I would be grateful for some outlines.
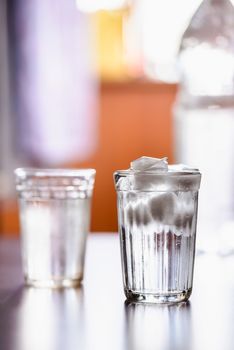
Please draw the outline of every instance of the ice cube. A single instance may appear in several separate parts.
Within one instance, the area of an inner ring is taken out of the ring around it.
[[[141,201],[140,203],[140,200],[138,204],[135,208],[135,218],[137,226],[142,225],[146,225],[151,221],[151,217],[149,212],[148,207],[145,203]]]
[[[178,164],[174,164],[168,165],[168,170],[179,172],[188,171],[199,171],[198,169],[188,166],[184,164],[180,164],[182,163]]]
[[[168,164],[167,159],[166,157],[161,159],[157,158],[143,156],[131,162],[130,167],[131,165],[131,170],[138,171],[156,170],[159,171],[168,171]]]
[[[136,206],[137,201],[137,197],[135,193],[134,192],[130,192],[126,194],[126,203],[127,203],[124,209],[127,214],[127,220],[130,226],[133,226],[134,220],[134,209]]]
[[[127,177],[121,177],[117,180],[116,184],[116,188],[122,191],[127,191],[131,190],[132,187],[130,179]]]
[[[148,207],[145,202],[141,198],[137,198],[137,196],[133,194],[129,195],[128,196],[128,204],[126,208],[127,216],[128,221],[131,226],[135,223],[138,226],[143,225],[147,225],[151,220],[151,218]]]
[[[133,226],[134,220],[134,210],[131,204],[128,204],[127,209],[126,207],[127,217],[128,223],[130,227]]]
[[[178,195],[178,202],[175,215],[176,215],[175,220],[175,225],[178,230],[182,230],[184,235],[185,235],[189,236],[192,231],[191,230],[195,211],[195,207],[194,196],[192,192],[180,192]]]
[[[177,199],[175,193],[165,192],[164,193],[156,194],[153,195],[150,201],[150,208],[153,219],[164,224],[165,225],[174,225],[175,217],[176,219],[177,205]]]

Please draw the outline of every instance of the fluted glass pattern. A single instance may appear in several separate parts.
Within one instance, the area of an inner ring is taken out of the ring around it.
[[[192,289],[194,258],[196,234],[197,205],[198,191],[151,192],[131,191],[118,191],[118,212],[123,274],[124,287],[127,298],[132,299],[161,302],[180,301],[188,298]]]

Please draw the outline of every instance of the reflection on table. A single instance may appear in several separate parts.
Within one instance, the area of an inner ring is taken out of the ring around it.
[[[71,350],[75,349],[88,350],[184,350],[222,349],[233,350],[234,338],[233,334],[234,308],[233,304],[234,286],[234,257],[221,257],[214,255],[197,255],[195,264],[194,287],[190,302],[171,305],[138,304],[127,303],[123,292],[118,238],[117,235],[93,235],[89,237],[84,282],[82,288],[60,290],[24,288],[20,259],[19,242],[15,240],[0,240],[0,342],[2,350]]]

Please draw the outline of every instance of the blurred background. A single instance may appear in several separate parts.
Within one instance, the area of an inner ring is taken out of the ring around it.
[[[19,231],[18,215],[14,189],[13,169],[19,166],[46,167],[91,167],[97,170],[93,202],[91,231],[117,231],[116,198],[113,182],[113,172],[118,169],[128,168],[130,161],[144,155],[155,157],[168,157],[170,163],[175,162],[175,154],[173,124],[173,109],[178,91],[179,73],[177,58],[183,35],[200,4],[201,0],[66,0],[2,0],[0,4],[0,134],[1,149],[0,166],[1,201],[0,212],[0,225],[1,235],[16,235]]]

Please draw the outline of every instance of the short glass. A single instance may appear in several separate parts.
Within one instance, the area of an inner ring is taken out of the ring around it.
[[[145,302],[166,303],[183,301],[188,299],[192,291],[196,233],[198,196],[201,176],[198,170],[180,171],[173,170],[171,165],[168,172],[142,171],[123,170],[114,173],[115,186],[117,191],[118,213],[123,279],[125,295],[129,301]]]
[[[95,177],[95,169],[81,169],[77,170],[63,169],[40,169],[18,168],[15,172],[20,214],[21,238],[22,255],[25,280],[27,285],[42,287],[67,287],[79,285],[83,277],[85,251],[87,234],[89,230],[90,222],[91,201]]]

